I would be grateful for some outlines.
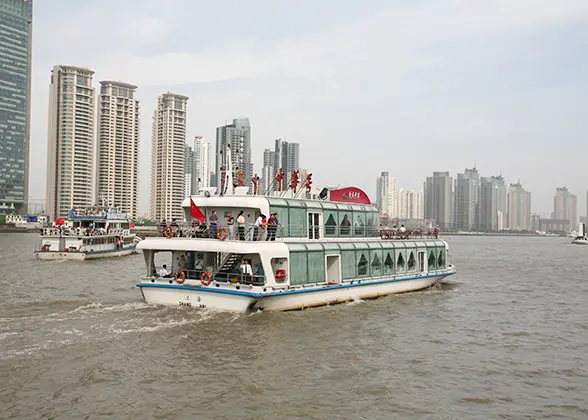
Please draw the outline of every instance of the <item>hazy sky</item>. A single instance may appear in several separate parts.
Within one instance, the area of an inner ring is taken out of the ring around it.
[[[383,169],[397,178],[397,188],[422,189],[424,179],[435,170],[449,170],[453,176],[476,163],[482,177],[503,173],[508,183],[520,180],[532,196],[532,212],[552,212],[555,188],[564,184],[578,196],[580,216],[586,213],[588,134],[588,0],[301,0],[290,2],[263,0],[234,1],[162,0],[35,1],[33,60],[32,166],[30,196],[39,199],[45,196],[48,96],[51,67],[59,63],[93,68],[97,87],[100,80],[120,80],[138,85],[141,104],[140,211],[148,211],[150,180],[151,119],[157,95],[170,90],[188,96],[188,139],[200,134],[214,142],[215,128],[237,117],[251,118],[254,163],[259,174],[263,151],[279,136],[301,144],[301,166],[314,172],[315,185],[340,184],[358,185],[374,197],[376,178]]]

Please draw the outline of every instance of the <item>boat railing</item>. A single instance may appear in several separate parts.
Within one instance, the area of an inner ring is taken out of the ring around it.
[[[217,283],[228,283],[245,285],[262,286],[265,284],[266,276],[257,274],[249,275],[238,273],[222,273],[210,273],[211,277],[211,280]],[[164,277],[157,275],[152,276],[152,278],[167,278],[174,279],[176,274],[183,271],[185,275],[185,280],[201,280],[204,278],[206,271],[202,269],[194,269],[190,270],[177,270],[176,273],[172,273]]]
[[[115,235],[130,236],[131,234],[129,229],[112,229],[106,230],[102,228],[88,228],[56,227],[49,228],[42,228],[42,236],[81,236],[88,237],[110,235]]]

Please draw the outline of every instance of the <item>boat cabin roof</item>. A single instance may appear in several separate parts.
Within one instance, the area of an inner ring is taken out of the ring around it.
[[[270,206],[275,207],[288,207],[331,210],[347,210],[378,213],[376,206],[370,205],[366,205],[308,199],[289,198],[247,195],[236,195],[214,196],[207,197],[202,195],[196,195],[191,197],[192,201],[199,207],[206,208],[231,208],[258,209],[262,213],[269,214],[270,210]],[[191,206],[190,199],[184,199],[182,206],[189,216]]]

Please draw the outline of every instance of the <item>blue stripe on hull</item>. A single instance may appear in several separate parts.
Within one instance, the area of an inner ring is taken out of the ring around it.
[[[398,278],[363,282],[347,283],[339,285],[326,285],[319,288],[287,290],[268,293],[256,293],[243,291],[222,289],[207,287],[167,284],[143,283],[136,284],[137,287],[143,287],[162,288],[188,290],[194,290],[203,292],[238,295],[254,298],[265,298],[273,296],[280,296],[292,294],[311,293],[320,291],[340,289],[356,287],[364,287],[381,284],[406,281],[419,280],[424,278],[441,277],[445,277],[457,273],[453,271],[451,272],[439,273]]]

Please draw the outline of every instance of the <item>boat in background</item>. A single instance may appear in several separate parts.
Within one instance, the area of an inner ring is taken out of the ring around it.
[[[41,260],[81,260],[123,256],[132,254],[136,249],[138,241],[135,234],[131,233],[132,221],[128,214],[120,212],[115,208],[95,207],[81,209],[71,209],[66,220],[64,218],[56,220],[52,227],[42,228],[40,249],[35,251],[36,257]]]
[[[575,238],[573,239],[572,244],[587,245],[588,245],[588,238],[587,236],[585,223],[580,223],[579,225],[578,232]]]

